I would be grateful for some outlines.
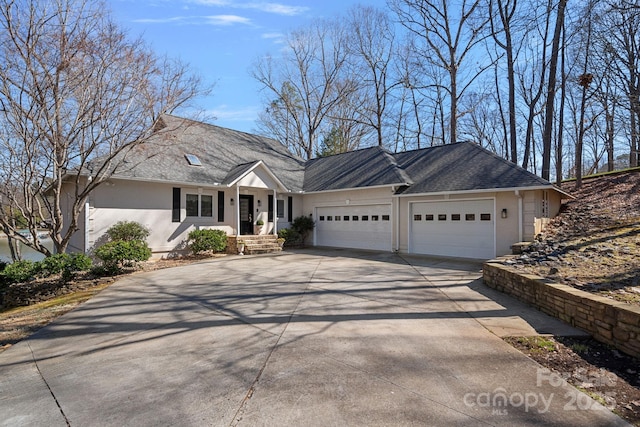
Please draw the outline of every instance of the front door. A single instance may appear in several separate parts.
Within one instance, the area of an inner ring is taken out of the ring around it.
[[[249,235],[253,234],[253,219],[254,201],[254,197],[250,195],[240,195],[239,199],[240,219],[240,235]]]

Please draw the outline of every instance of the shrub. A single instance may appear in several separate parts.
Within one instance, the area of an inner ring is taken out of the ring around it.
[[[39,264],[39,275],[43,277],[47,277],[51,275],[60,273],[70,264],[71,256],[65,253],[61,253],[46,257]]]
[[[92,267],[92,261],[90,257],[84,254],[80,253],[75,253],[71,255],[67,269],[72,272],[83,271],[89,271]]]
[[[291,228],[299,233],[303,244],[309,232],[313,230],[315,223],[311,217],[304,216],[300,216],[295,218],[291,225]]]
[[[17,283],[26,282],[33,278],[39,269],[39,263],[28,260],[20,260],[12,263],[6,266],[3,272],[3,276],[8,283]]]
[[[300,233],[295,230],[287,228],[278,230],[278,237],[284,239],[286,245],[292,245],[301,243],[302,239],[301,238]]]
[[[200,230],[194,230],[189,233],[188,238],[190,242],[190,249],[196,254],[209,251],[217,252],[221,252],[225,250],[227,246],[227,234],[222,230],[218,230],[202,229]]]
[[[146,239],[150,233],[149,229],[137,222],[131,221],[119,221],[108,229],[106,233],[112,241],[146,241]]]
[[[118,273],[122,268],[129,267],[135,267],[137,262],[147,261],[151,256],[151,250],[146,242],[138,240],[125,241],[119,240],[106,243],[95,250],[95,254],[102,262],[104,270],[109,273]]]

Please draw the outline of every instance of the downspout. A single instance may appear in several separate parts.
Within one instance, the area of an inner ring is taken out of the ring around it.
[[[523,198],[519,191],[520,190],[515,190],[515,194],[518,199],[518,241],[521,242],[523,241]]]
[[[84,254],[88,254],[90,242],[90,234],[91,230],[90,223],[90,204],[88,199],[86,200],[84,210],[85,208],[84,219],[85,224],[84,226],[85,230],[84,234],[85,238],[84,247]]]
[[[393,185],[391,189],[392,193],[392,207],[395,212],[393,220],[393,225],[395,236],[394,252],[399,252],[400,234],[399,215],[400,217],[400,207],[399,198],[394,196],[396,189]]]
[[[236,220],[236,236],[240,236],[240,213],[239,206],[240,208],[239,191],[239,187],[236,183],[236,200],[234,208],[235,212]]]
[[[277,211],[278,213],[277,203],[278,205],[277,196],[277,192],[275,188],[273,191],[273,201],[274,201],[272,206],[273,212],[272,211],[274,225],[273,232],[277,237],[277,231],[278,227],[277,226],[278,222],[278,218]]]

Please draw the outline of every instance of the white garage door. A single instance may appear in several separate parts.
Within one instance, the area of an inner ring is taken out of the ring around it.
[[[410,222],[410,252],[415,253],[466,258],[487,259],[495,257],[495,235],[494,200],[490,199],[481,200],[430,202],[413,203],[411,207]]]
[[[324,246],[365,249],[391,251],[392,244],[390,215],[391,211],[390,205],[367,205],[359,206],[323,207],[317,209],[316,232],[316,245]]]

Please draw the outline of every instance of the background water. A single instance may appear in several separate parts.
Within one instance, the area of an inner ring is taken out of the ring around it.
[[[42,260],[45,256],[43,254],[21,244],[21,249],[22,259],[36,261]],[[7,262],[11,262],[11,253],[9,249],[7,239],[4,235],[0,235],[0,261]],[[53,242],[49,239],[43,239],[44,245],[51,250],[53,249]]]

